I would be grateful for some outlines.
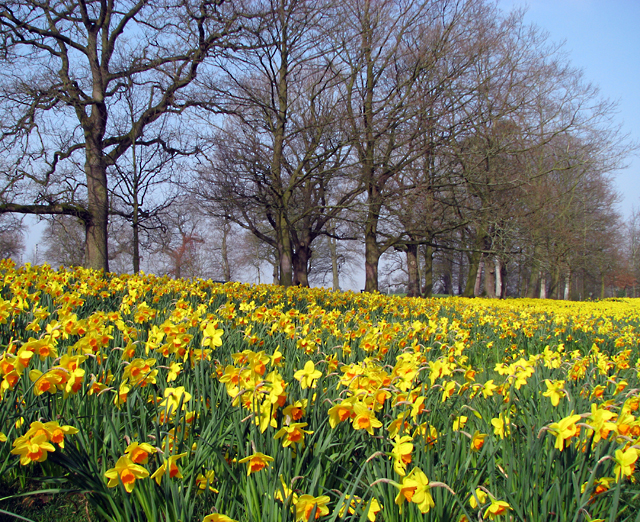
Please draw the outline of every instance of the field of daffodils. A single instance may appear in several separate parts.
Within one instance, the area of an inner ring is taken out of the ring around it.
[[[640,521],[640,473],[636,470],[640,449],[640,300],[623,299],[581,303],[537,300],[421,299],[309,289],[97,273],[86,269],[54,270],[47,266],[18,268],[4,260],[0,268],[0,490],[78,492],[90,503],[92,520],[194,522],[369,521]],[[8,498],[0,494],[0,514]]]

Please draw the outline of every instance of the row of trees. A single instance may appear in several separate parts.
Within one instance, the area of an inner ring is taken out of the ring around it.
[[[271,263],[276,283],[305,285],[332,277],[333,285],[362,245],[366,291],[380,290],[381,266],[389,284],[400,270],[408,295],[430,294],[435,290],[464,294],[588,297],[622,274],[612,238],[620,229],[611,177],[631,148],[611,119],[615,107],[599,96],[540,30],[523,24],[521,12],[504,15],[490,0],[250,0],[239,2],[183,0],[62,4],[16,0],[0,8],[3,58],[0,130],[3,155],[0,213],[28,213],[54,217],[57,228],[75,218],[85,229],[84,263],[105,270],[127,254],[134,272],[141,268],[141,253],[160,259],[174,276],[213,275],[228,281],[239,267]]]

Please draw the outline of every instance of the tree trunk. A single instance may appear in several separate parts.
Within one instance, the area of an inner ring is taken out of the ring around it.
[[[500,272],[502,285],[501,290],[500,296],[499,297],[503,299],[507,297],[508,286],[507,283],[507,263],[501,261]]]
[[[570,298],[571,282],[571,270],[568,270],[566,276],[565,275],[564,294],[564,300],[569,300]]]
[[[373,23],[370,18],[371,1],[365,0],[363,17],[362,46],[364,64],[366,68],[364,94],[361,108],[363,121],[364,139],[364,148],[359,159],[362,163],[362,177],[367,188],[367,198],[368,210],[365,225],[365,292],[375,292],[379,290],[378,271],[378,265],[381,254],[377,239],[377,229],[381,206],[381,196],[376,175],[375,158],[375,153],[376,138],[374,132],[374,100],[375,78],[374,58],[372,53],[373,37]]]
[[[87,145],[85,170],[87,178],[88,200],[87,209],[91,217],[86,223],[86,239],[85,262],[87,267],[108,272],[108,237],[107,233],[108,223],[108,199],[106,165],[101,150]]]
[[[331,258],[332,274],[332,285],[333,291],[340,291],[339,276],[339,272],[337,250],[337,240],[332,237],[328,237]],[[335,227],[333,227],[331,232],[335,233]]]
[[[540,279],[539,280],[540,273],[538,267],[538,263],[534,262],[531,271],[527,287],[527,298],[536,298],[536,291],[539,287],[539,283]]]
[[[480,251],[473,251],[469,257],[469,267],[467,279],[463,296],[466,297],[472,297],[476,296],[476,288],[480,286],[477,282],[478,274],[481,274],[480,265],[482,255]]]
[[[540,293],[539,295],[540,299],[546,299],[547,297],[546,277],[547,276],[541,273],[539,278],[540,282]]]
[[[552,277],[548,294],[551,298],[558,298],[559,296],[560,270],[559,264],[552,273]]]
[[[426,245],[424,252],[425,269],[424,270],[424,281],[423,292],[422,292],[425,297],[431,297],[433,294],[433,247],[430,245]]]
[[[310,246],[306,243],[302,243],[297,246],[293,256],[293,285],[305,287],[309,287],[308,274],[308,269],[309,261],[312,252]]]
[[[478,267],[476,274],[474,286],[474,297],[481,295],[481,289],[482,277],[485,263],[484,260],[484,256],[481,255],[479,262]]]
[[[464,274],[465,264],[464,259],[465,261],[465,256],[464,252],[460,252],[459,254],[458,273],[456,283],[456,289],[455,294],[459,296],[463,294],[464,289],[463,288]]]
[[[418,252],[418,245],[413,243],[406,245],[407,266],[408,272],[408,280],[407,297],[418,297],[421,295],[420,290],[420,280],[418,268],[418,260],[417,256]]]
[[[132,258],[133,270],[135,274],[138,274],[140,270],[140,255],[139,232],[139,212],[140,208],[138,197],[139,194],[138,179],[139,181],[136,148],[134,144],[132,147],[132,164],[133,170],[132,191],[131,191],[133,198],[132,225],[133,239]]]
[[[486,296],[490,298],[496,298],[496,286],[497,282],[496,271],[496,264],[495,260],[492,260],[486,256],[484,264],[484,288]]]
[[[134,207],[134,212],[132,224],[133,238],[133,250],[132,254],[133,270],[135,274],[138,274],[140,270],[140,263],[139,240],[139,226],[137,212],[137,208]]]
[[[279,275],[280,284],[286,287],[291,286],[293,282],[292,274],[293,264],[293,256],[291,242],[288,225],[284,215],[278,216],[277,226],[278,228],[276,232],[277,238],[277,246],[279,269],[280,274]]]
[[[503,264],[501,259],[497,255],[495,258],[495,274],[496,280],[495,291],[496,297],[501,298],[503,297]]]
[[[230,229],[229,223],[226,219],[223,221],[222,232],[221,255],[222,261],[223,277],[226,282],[231,281],[231,274],[230,265],[228,257],[228,251],[227,240]]]
[[[289,244],[279,244],[279,270],[280,274],[279,283],[280,284],[286,287],[291,286],[293,282],[292,274],[292,270],[293,266],[291,253],[289,248],[287,248]]]
[[[378,266],[380,255],[378,245],[376,240],[375,233],[368,233],[365,237],[365,292],[374,292],[378,291]]]

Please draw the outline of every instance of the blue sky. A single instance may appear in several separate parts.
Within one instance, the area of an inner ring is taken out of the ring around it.
[[[623,130],[633,141],[640,142],[640,0],[497,0],[499,7],[507,12],[513,8],[526,8],[525,22],[536,25],[548,31],[551,41],[565,43],[565,49],[572,64],[584,71],[584,78],[600,88],[601,95],[618,103],[619,112],[614,118],[623,125]],[[624,217],[629,215],[633,207],[640,210],[640,156],[628,157],[628,167],[615,174],[617,188],[621,195],[620,211]]]

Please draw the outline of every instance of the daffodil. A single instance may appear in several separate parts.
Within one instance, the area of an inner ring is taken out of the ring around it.
[[[554,407],[558,406],[560,399],[564,398],[566,394],[564,390],[565,380],[550,381],[549,379],[545,379],[545,383],[547,387],[547,391],[545,391],[542,395],[550,398],[551,402]]]
[[[617,482],[619,482],[622,477],[631,477],[635,471],[635,464],[640,454],[639,450],[633,447],[630,447],[625,450],[619,449],[615,451],[615,457],[614,459],[616,463],[614,467],[614,474]]]
[[[482,434],[476,430],[472,437],[471,442],[471,451],[476,452],[480,451],[484,445],[485,440],[487,436],[486,434]]]
[[[488,496],[484,490],[480,488],[476,488],[472,494],[469,500],[469,504],[473,509],[477,509],[481,505],[485,504]]]
[[[24,466],[29,464],[32,462],[42,462],[46,460],[49,452],[54,452],[55,450],[54,446],[50,443],[46,434],[42,434],[31,437],[24,436],[15,440],[13,444],[14,448],[11,451],[11,453],[20,457],[20,464]]]
[[[134,463],[127,456],[121,456],[114,467],[105,472],[105,477],[109,479],[107,487],[111,488],[116,486],[120,482],[124,485],[125,489],[128,493],[132,492],[134,488],[136,480],[145,478],[149,476],[149,472],[144,468]]]
[[[184,387],[182,386],[175,388],[166,388],[164,391],[164,399],[159,403],[158,408],[161,412],[162,419],[166,417],[171,417],[180,407],[183,411],[187,402],[191,400],[192,397],[190,393],[186,392]]]
[[[304,445],[304,438],[305,434],[310,434],[314,432],[302,429],[307,426],[307,423],[294,423],[283,427],[274,435],[274,439],[278,439],[282,438],[282,443],[283,447],[286,447],[297,444],[303,447]]]
[[[499,387],[493,383],[495,382],[492,379],[483,384],[482,393],[485,399],[493,395],[495,390]]]
[[[505,414],[501,413],[498,418],[492,418],[491,423],[494,427],[494,434],[498,436],[502,439],[510,434],[510,422],[509,418]]]
[[[344,515],[346,509],[349,514],[355,514],[358,508],[366,507],[366,512],[367,520],[370,522],[375,522],[376,516],[382,509],[382,507],[376,498],[372,498],[368,503],[359,497],[353,496],[348,506],[344,505],[340,508],[339,513],[341,519]]]
[[[356,402],[354,405],[354,415],[352,419],[352,424],[354,429],[356,430],[365,429],[370,435],[374,434],[374,429],[382,426],[382,422],[377,419],[374,411],[361,402]]]
[[[324,495],[316,497],[306,494],[298,497],[295,504],[296,514],[296,521],[308,521],[315,509],[314,519],[317,519],[328,514],[330,510],[327,505],[330,501],[330,497]]]
[[[139,464],[147,464],[149,455],[154,453],[157,451],[154,447],[147,443],[132,442],[125,451],[125,455],[127,455],[134,463]]]
[[[163,477],[167,472],[170,478],[183,478],[183,477],[177,465],[177,461],[181,458],[187,456],[187,452],[181,454],[169,456],[161,466],[151,475],[151,479],[154,479],[158,485],[160,485]]]
[[[172,362],[169,367],[169,371],[167,375],[167,383],[175,381],[179,375],[182,370],[182,363],[174,362]]]
[[[225,515],[214,513],[216,514],[212,514],[205,516],[202,522],[237,522],[237,521]]]
[[[412,442],[413,438],[408,435],[396,437],[393,443],[393,448],[390,454],[390,458],[393,459],[393,463],[394,469],[398,475],[405,476],[406,472],[406,467],[412,462],[412,453],[414,446]]]
[[[511,508],[509,504],[505,501],[501,501],[491,498],[491,504],[487,508],[484,513],[484,519],[488,518],[492,520],[496,519],[499,516],[506,514]]]
[[[575,423],[581,419],[581,415],[571,415],[549,425],[549,430],[556,436],[555,447],[561,451],[565,448],[565,442],[578,434],[579,430]]]
[[[452,427],[453,431],[458,431],[464,428],[465,425],[468,420],[468,416],[461,415],[454,420],[453,425]]]
[[[331,428],[335,428],[339,423],[351,418],[355,416],[354,409],[353,405],[356,399],[355,397],[351,397],[344,400],[337,404],[333,406],[328,410],[329,418],[329,423]]]
[[[247,476],[253,473],[255,473],[269,466],[269,462],[273,462],[274,458],[259,452],[257,452],[238,461],[238,463],[247,463]]]
[[[322,376],[322,371],[316,370],[313,361],[310,360],[305,363],[303,370],[299,370],[294,373],[294,378],[299,381],[302,389],[315,388],[316,384],[315,382],[318,378]]]
[[[214,481],[215,475],[214,470],[209,470],[204,473],[206,474],[199,473],[196,478],[196,486],[198,489],[197,493],[201,494],[208,489],[215,493],[219,492],[212,485]]]
[[[307,399],[302,399],[304,400],[294,402],[294,403],[284,408],[282,412],[285,417],[293,421],[299,421],[305,413],[308,401]]]
[[[212,348],[212,349],[217,347],[222,346],[222,336],[225,332],[221,329],[217,328],[217,324],[211,323],[207,323],[203,331],[203,338],[201,344],[203,346]]]
[[[417,467],[412,469],[410,473],[403,477],[402,482],[396,485],[399,489],[398,494],[395,499],[395,503],[399,506],[399,512],[402,514],[405,501],[415,503],[423,514],[427,513],[432,508],[436,506],[430,493],[429,481],[426,475]]]

